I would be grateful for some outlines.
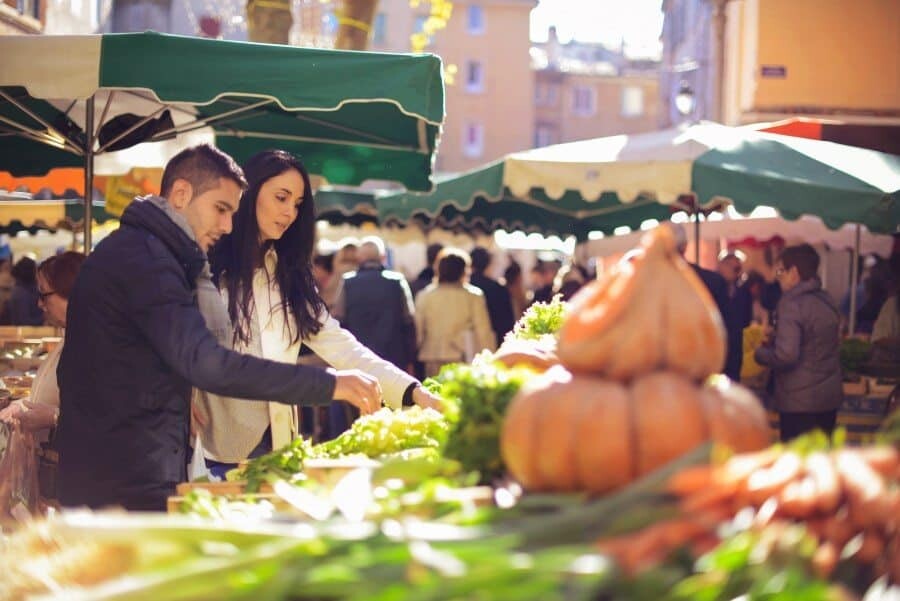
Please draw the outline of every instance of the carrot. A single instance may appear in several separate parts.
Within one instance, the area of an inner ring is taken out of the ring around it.
[[[779,492],[780,513],[786,516],[796,518],[805,518],[809,516],[816,510],[819,499],[818,492],[814,480],[808,475],[790,482]]]
[[[664,532],[658,524],[644,529],[627,537],[627,544],[623,545],[617,556],[623,568],[627,574],[634,574],[660,561],[669,553],[670,549],[665,548],[664,541]]]
[[[895,472],[900,464],[900,452],[896,447],[885,445],[862,447],[848,452],[856,453],[875,471],[882,476],[888,478],[893,477]]]
[[[842,509],[836,514],[826,519],[824,530],[825,537],[839,549],[843,549],[846,544],[857,532],[854,526],[849,520],[846,510]]]
[[[780,455],[770,467],[757,470],[751,474],[747,480],[747,492],[751,501],[757,505],[761,504],[770,497],[777,496],[784,487],[790,482],[802,474],[803,463],[798,453],[791,451],[787,451]]]
[[[811,561],[814,569],[819,576],[823,578],[829,577],[836,565],[839,557],[837,548],[830,541],[826,541],[818,546],[813,555]]]
[[[854,558],[863,563],[871,563],[880,558],[885,546],[883,537],[876,531],[871,529],[864,532],[861,545],[854,555]]]
[[[754,527],[761,528],[767,526],[772,523],[778,513],[779,507],[778,499],[775,497],[769,497],[759,508],[753,521]]]
[[[710,533],[697,538],[690,544],[690,550],[692,557],[700,557],[716,548],[720,544],[720,539],[714,534]]]
[[[712,485],[703,490],[697,491],[682,499],[679,504],[683,512],[689,514],[720,506],[728,501],[728,505],[735,495],[735,489],[728,485],[723,484],[721,485]]]
[[[708,465],[690,467],[682,470],[674,475],[667,484],[666,489],[669,492],[678,496],[688,496],[705,490],[715,485],[716,480],[715,475],[715,468]]]
[[[746,485],[746,480],[755,472],[768,468],[778,459],[781,454],[781,450],[773,446],[754,453],[745,453],[733,456],[724,463],[721,468],[722,479],[725,481],[732,481],[737,483],[741,486]]]
[[[889,517],[890,508],[887,500],[884,496],[885,487],[883,479],[857,453],[849,451],[842,451],[837,453],[835,462],[837,470],[843,482],[848,499],[851,519],[862,528],[886,522]]]
[[[806,457],[805,466],[808,474],[814,484],[817,496],[816,503],[816,508],[823,513],[832,513],[838,506],[841,499],[842,491],[837,471],[831,457],[822,452],[813,452]]]

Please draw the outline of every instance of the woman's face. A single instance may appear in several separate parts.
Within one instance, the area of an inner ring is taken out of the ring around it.
[[[256,216],[261,243],[271,240],[278,240],[297,218],[305,190],[304,182],[300,173],[294,169],[290,169],[269,179],[260,188],[256,203]]]
[[[37,282],[39,293],[39,305],[44,313],[46,321],[49,325],[60,327],[65,327],[66,323],[67,300],[53,290],[49,283],[42,274],[38,273],[37,278]]]

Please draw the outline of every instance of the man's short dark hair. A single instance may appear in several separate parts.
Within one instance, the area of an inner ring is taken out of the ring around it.
[[[461,281],[470,263],[470,259],[468,253],[459,249],[453,248],[445,248],[439,253],[438,258],[437,270],[438,282],[443,283],[453,283]]]
[[[248,185],[243,172],[241,168],[231,156],[212,146],[204,143],[183,150],[170,159],[165,168],[162,179],[161,188],[162,197],[168,197],[176,180],[183,179],[189,182],[193,189],[193,195],[197,196],[217,186],[222,178],[229,179],[235,182],[242,190],[246,190]]]
[[[817,275],[820,262],[820,258],[816,250],[810,244],[799,244],[801,245],[792,246],[785,248],[780,255],[780,260],[785,270],[796,267],[801,280],[805,281],[811,279]]]
[[[471,263],[473,271],[477,273],[483,273],[487,268],[491,262],[492,256],[490,252],[487,248],[480,246],[475,246],[471,252]]]

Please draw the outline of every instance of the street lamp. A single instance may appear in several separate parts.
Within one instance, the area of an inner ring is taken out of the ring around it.
[[[681,115],[686,116],[690,115],[693,111],[695,103],[694,91],[686,81],[682,80],[680,83],[678,91],[675,97],[675,104],[676,108]]]

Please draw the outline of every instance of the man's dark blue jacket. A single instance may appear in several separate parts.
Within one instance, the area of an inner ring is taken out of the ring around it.
[[[92,506],[119,505],[136,510],[164,510],[167,496],[173,494],[177,483],[185,480],[189,433],[191,386],[234,397],[311,404],[328,403],[334,393],[335,379],[323,370],[271,362],[232,352],[219,345],[206,326],[195,299],[196,278],[205,264],[205,255],[194,241],[164,211],[149,201],[137,200],[123,214],[120,228],[102,241],[84,263],[69,300],[66,337],[57,373],[61,400],[56,442],[59,453],[59,498],[64,506]]]

